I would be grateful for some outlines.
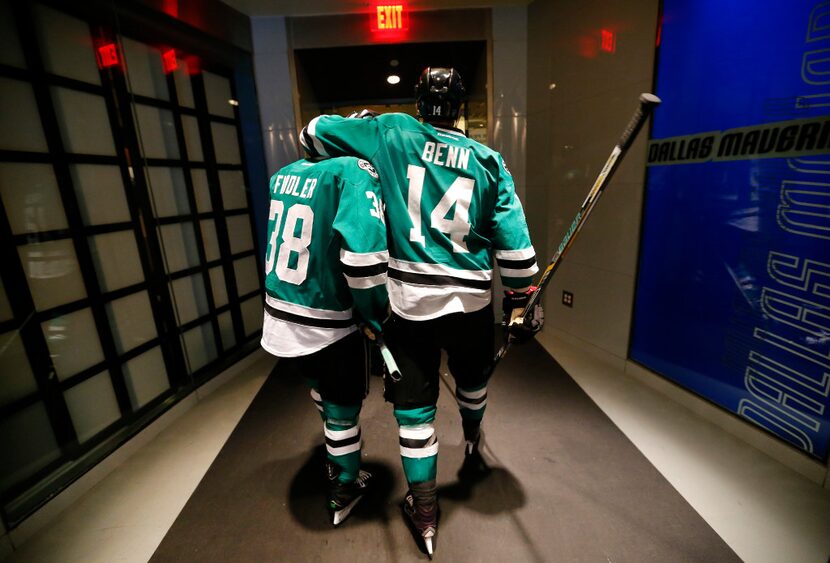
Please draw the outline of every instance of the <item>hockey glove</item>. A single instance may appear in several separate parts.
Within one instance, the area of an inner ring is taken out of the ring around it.
[[[359,112],[355,111],[348,115],[347,118],[354,118],[358,119],[365,118],[373,118],[381,114],[369,109],[364,109]]]
[[[541,304],[537,301],[525,317],[521,317],[522,312],[529,302],[532,295],[536,290],[536,286],[532,286],[525,292],[506,291],[503,300],[503,323],[510,339],[517,343],[524,343],[531,339],[542,329],[544,322],[544,313]]]

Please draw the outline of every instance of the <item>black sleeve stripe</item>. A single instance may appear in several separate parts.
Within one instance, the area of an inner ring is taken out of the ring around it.
[[[530,268],[536,263],[536,259],[535,254],[533,257],[526,259],[522,260],[518,260],[496,259],[499,266],[503,268],[516,269],[518,270]]]
[[[341,262],[343,272],[346,276],[354,278],[363,277],[370,277],[385,273],[388,271],[388,263],[383,262],[368,266],[353,266],[344,264]]]
[[[301,132],[300,139],[303,146],[306,151],[313,157],[319,157],[320,155],[314,146],[313,140],[306,130],[308,129],[304,127]]]

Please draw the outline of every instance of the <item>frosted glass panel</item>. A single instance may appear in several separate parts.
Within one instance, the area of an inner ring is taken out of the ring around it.
[[[37,385],[18,330],[0,334],[0,378],[0,406],[4,406],[37,391]]]
[[[190,213],[184,174],[181,168],[153,167],[148,167],[148,177],[155,209],[156,217],[165,217],[185,215]]]
[[[217,357],[217,352],[211,323],[207,322],[199,326],[184,333],[182,338],[187,356],[190,372],[196,371]]]
[[[136,410],[156,398],[170,387],[161,349],[157,347],[131,360],[124,365],[125,380],[133,409]]]
[[[199,264],[199,258],[194,230],[191,221],[182,223],[160,226],[159,231],[161,236],[167,269],[168,273],[173,273]]]
[[[136,94],[165,100],[169,100],[169,93],[166,78],[162,64],[161,52],[155,48],[126,37],[121,37],[127,67],[128,81],[128,88]]]
[[[13,312],[7,295],[1,278],[0,280],[0,322],[9,320],[13,318]]]
[[[32,474],[59,456],[60,452],[53,434],[47,413],[43,403],[39,402],[0,421],[0,452],[14,452],[14,455],[0,455],[0,488],[5,489],[10,485]]]
[[[240,306],[243,322],[244,332],[247,337],[262,329],[264,309],[261,297],[257,295],[241,303]]]
[[[192,181],[197,208],[198,213],[210,212],[212,208],[206,170],[191,170]]]
[[[230,82],[227,78],[205,71],[203,73],[205,90],[207,101],[208,111],[210,114],[233,118],[234,116],[234,107],[228,102],[233,98],[231,90],[231,86]]]
[[[234,268],[238,293],[241,296],[259,289],[259,275],[257,271],[255,257],[250,256],[245,258],[233,261]]]
[[[206,257],[209,262],[220,258],[220,254],[216,229],[214,221],[211,219],[201,220],[200,223]]]
[[[121,222],[129,222],[131,219],[120,170],[117,166],[105,165],[92,165],[82,164],[70,166],[74,186],[78,199],[83,220],[86,225],[97,225]]]
[[[250,221],[248,215],[235,215],[226,218],[231,253],[234,254],[254,249],[254,244]]]
[[[32,233],[60,229],[66,229],[68,225],[52,166],[48,164],[0,163],[0,193],[12,231],[16,234]]]
[[[35,11],[42,56],[45,68],[52,73],[95,84],[100,84],[100,78],[89,25],[85,22],[39,4]]]
[[[220,266],[209,269],[209,274],[211,283],[214,302],[214,306],[218,308],[228,303],[226,284],[223,268]]]
[[[179,159],[180,155],[172,112],[146,105],[134,104],[141,147],[144,156],[148,158],[158,158]]]
[[[121,415],[108,371],[104,371],[76,385],[64,392],[64,398],[79,441],[84,442],[119,419]]]
[[[192,85],[188,70],[188,65],[185,60],[177,59],[177,67],[174,73],[174,78],[179,105],[191,108],[195,108],[195,104],[193,96]]]
[[[242,171],[219,171],[219,177],[223,206],[227,210],[246,208],[248,206],[244,176]]]
[[[235,346],[236,342],[233,325],[232,318],[230,311],[227,311],[217,316],[220,329],[220,333],[222,344],[224,349],[227,350]]]
[[[149,297],[147,291],[141,291],[113,301],[107,305],[107,311],[111,326],[113,330],[116,347],[119,355],[157,337],[157,332],[151,308]]]
[[[175,280],[170,283],[171,290],[175,304],[177,314],[178,324],[181,325],[207,314],[209,311],[206,293],[202,274],[196,274],[191,276]]]
[[[51,359],[59,379],[63,380],[79,372],[104,360],[103,352],[100,344],[96,327],[91,310],[89,308],[55,318],[42,323],[41,327],[49,349]]]
[[[232,125],[217,123],[211,123],[214,144],[216,161],[225,164],[237,164],[241,163],[236,127]]]
[[[25,67],[25,59],[20,45],[16,28],[11,9],[10,3],[3,0],[0,4],[0,63],[18,67]]]
[[[187,152],[189,161],[200,162],[204,160],[201,141],[197,119],[191,116],[182,116],[182,122]]]
[[[144,276],[136,242],[134,232],[130,230],[110,233],[90,237],[90,245],[98,276],[99,282],[103,291],[111,291],[144,281]]]
[[[64,239],[55,241],[25,245],[17,248],[37,310],[43,311],[59,305],[83,299],[87,296],[71,239]]]
[[[43,131],[33,89],[28,83],[0,77],[0,108],[14,108],[14,111],[0,111],[0,149],[40,152],[49,152]]]
[[[110,155],[115,156],[116,152],[104,98],[100,96],[68,89],[53,87],[52,93],[64,145],[66,151],[72,153]]]

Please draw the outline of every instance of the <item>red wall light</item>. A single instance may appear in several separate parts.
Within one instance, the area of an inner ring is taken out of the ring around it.
[[[119,60],[117,47],[115,43],[105,43],[97,47],[97,61],[100,69],[104,69],[119,65]]]
[[[176,56],[176,49],[170,49],[163,52],[161,56],[162,56],[162,64],[165,75],[175,71],[178,67],[178,62]]]
[[[606,29],[601,29],[601,50],[608,53],[614,53],[616,49],[616,37],[615,33],[611,31]]]

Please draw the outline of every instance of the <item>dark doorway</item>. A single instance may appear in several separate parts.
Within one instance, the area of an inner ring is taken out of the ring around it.
[[[416,43],[295,50],[295,58],[301,117],[303,123],[322,113],[346,115],[352,111],[367,108],[382,112],[401,112],[415,115],[413,87],[423,68],[431,65],[453,67],[460,72],[469,95],[467,119],[459,125],[478,141],[486,142],[487,118],[487,50],[485,41],[466,41],[462,42]],[[391,85],[386,78],[395,74],[401,81]]]

